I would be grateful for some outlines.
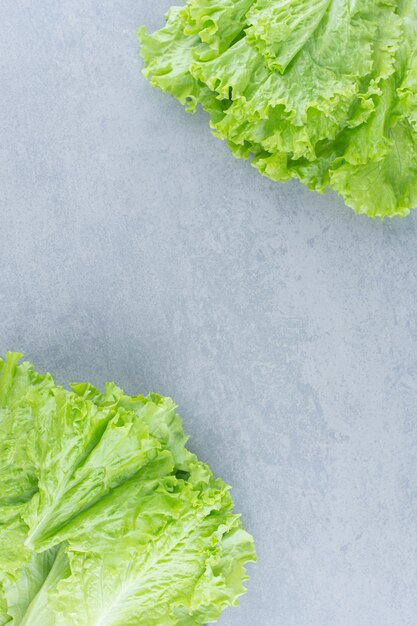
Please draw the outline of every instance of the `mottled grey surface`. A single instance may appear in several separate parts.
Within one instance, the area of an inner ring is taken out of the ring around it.
[[[260,562],[250,569],[249,591],[238,608],[225,612],[221,626],[405,626],[417,624],[417,278],[417,216],[381,223],[355,216],[336,196],[319,197],[296,184],[278,185],[263,178],[245,162],[232,159],[225,146],[210,135],[205,115],[188,116],[174,100],[150,88],[140,73],[136,27],[145,22],[151,30],[159,26],[170,0],[1,0],[0,21],[0,351],[21,350],[41,369],[50,369],[62,384],[77,379],[114,380],[131,392],[154,390],[173,396],[180,406],[192,448],[232,485],[237,507],[256,539]]]

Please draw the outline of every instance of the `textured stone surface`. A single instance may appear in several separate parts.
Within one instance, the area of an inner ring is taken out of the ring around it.
[[[188,116],[175,101],[149,87],[140,73],[136,28],[144,22],[152,29],[160,26],[169,0],[41,0],[2,0],[0,28],[0,351],[21,350],[41,369],[49,368],[64,385],[73,379],[114,380],[130,392],[153,390],[174,396],[191,437],[190,446],[232,485],[236,504],[257,541],[259,563],[250,569],[249,593],[219,621],[224,626],[415,626],[417,609],[417,396],[417,247],[416,216],[380,224],[354,215],[336,196],[319,197],[295,184],[279,185],[262,178],[248,163],[232,159],[225,145],[210,136],[205,115]]]

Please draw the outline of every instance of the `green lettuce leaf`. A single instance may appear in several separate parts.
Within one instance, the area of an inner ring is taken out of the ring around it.
[[[193,112],[199,103],[210,115],[213,132],[228,143],[235,156],[252,159],[252,164],[264,175],[281,182],[296,177],[309,187],[322,193],[329,187],[337,191],[356,212],[379,218],[406,215],[417,203],[417,55],[415,44],[417,33],[417,8],[414,0],[312,0],[289,0],[284,3],[279,0],[189,0],[185,6],[172,8],[165,27],[150,36],[143,27],[139,32],[145,75],[153,85],[175,96]]]
[[[193,463],[188,481],[172,477],[160,482],[156,489],[146,489],[135,498],[121,498],[129,525],[127,530],[116,507],[110,517],[95,512],[93,527],[84,520],[84,526],[72,543],[72,549],[69,554],[72,576],[61,582],[50,592],[51,604],[57,614],[62,616],[62,626],[85,624],[85,607],[88,607],[88,623],[105,625],[160,626],[191,623],[199,625],[217,618],[222,610],[244,591],[242,584],[244,573],[234,555],[238,555],[242,564],[254,556],[251,538],[241,529],[238,517],[231,514],[231,502],[226,487],[213,479],[210,471],[200,463]],[[109,533],[114,534],[114,542],[109,541]],[[125,565],[124,569],[119,567],[121,557]],[[112,548],[116,542],[117,552]]]
[[[76,383],[70,391],[56,385],[49,375],[39,376],[28,363],[17,365],[21,354],[10,353],[6,362],[0,360],[0,450],[2,454],[1,478],[5,487],[0,509],[0,623],[16,626],[150,626],[197,625],[215,621],[226,606],[233,605],[244,591],[245,563],[255,559],[252,537],[243,529],[238,515],[234,514],[229,488],[185,447],[187,440],[173,400],[156,395],[130,397],[114,384],[108,383],[103,394],[89,383]]]
[[[63,389],[56,388],[35,410],[35,428],[38,434],[33,449],[34,460],[37,464],[38,478],[38,491],[33,497],[23,517],[30,528],[26,543],[30,548],[45,549],[54,545],[54,535],[81,512],[139,471],[147,463],[156,457],[162,444],[155,438],[150,437],[147,425],[133,413],[119,408],[115,411],[112,406],[99,409],[93,403]]]

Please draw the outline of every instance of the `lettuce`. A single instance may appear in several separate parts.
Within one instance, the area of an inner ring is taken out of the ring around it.
[[[56,385],[51,376],[38,374],[29,363],[18,364],[21,354],[9,353],[6,361],[0,360],[0,625],[23,626],[189,626],[215,621],[226,606],[233,605],[244,591],[245,563],[255,559],[252,537],[243,529],[238,515],[234,514],[229,488],[186,448],[186,437],[172,400],[156,395],[130,397],[113,384],[107,384],[103,394],[88,383],[75,384],[70,391]]]
[[[407,215],[417,202],[417,3],[413,0],[217,0],[189,0],[185,6],[171,8],[165,27],[151,35],[142,27],[139,32],[145,74],[153,85],[173,95],[193,113],[199,103],[210,115],[210,124],[215,135],[225,140],[236,157],[251,158],[252,165],[269,178],[282,182],[295,177],[312,189],[322,193],[329,187],[337,191],[356,212],[379,218]]]

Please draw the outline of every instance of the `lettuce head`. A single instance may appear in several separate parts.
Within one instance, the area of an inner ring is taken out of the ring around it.
[[[417,2],[412,0],[238,0],[188,0],[185,6],[170,8],[165,27],[150,35],[143,27],[139,32],[145,74],[153,85],[173,95],[193,113],[199,103],[209,114],[213,133],[227,142],[236,157],[251,158],[252,165],[271,179],[282,182],[295,177],[315,191],[323,192],[329,187],[337,191],[355,211],[373,217],[404,216],[417,205]]]
[[[245,563],[255,559],[252,537],[243,529],[238,515],[234,514],[229,488],[185,447],[187,439],[171,399],[156,395],[130,397],[114,384],[107,384],[103,394],[88,383],[75,384],[70,391],[55,384],[51,376],[38,374],[28,362],[18,364],[21,354],[9,353],[6,360],[0,359],[0,625],[19,626],[195,626],[216,621],[225,607],[235,604],[244,591]]]

